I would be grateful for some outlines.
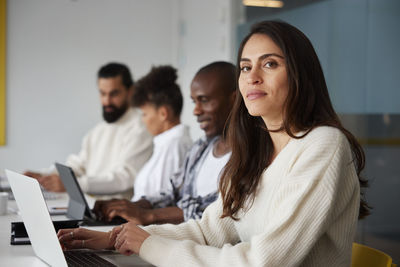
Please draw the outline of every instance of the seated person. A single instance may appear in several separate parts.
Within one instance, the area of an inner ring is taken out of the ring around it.
[[[180,170],[171,177],[172,190],[161,193],[157,197],[145,196],[134,203],[124,200],[100,201],[96,202],[94,209],[98,216],[102,217],[106,220],[111,220],[114,216],[119,216],[129,221],[144,225],[156,223],[178,223],[191,218],[201,218],[204,209],[217,198],[218,178],[230,155],[230,150],[225,140],[222,136],[223,129],[235,98],[235,67],[231,63],[223,62],[214,62],[200,69],[195,76],[191,84],[191,97],[195,105],[193,112],[200,124],[201,129],[205,132],[205,136],[196,142],[189,151]]]
[[[134,183],[134,194],[132,201],[139,200],[141,196],[157,196],[160,191],[166,191],[171,190],[170,178],[174,173],[178,171],[188,150],[192,145],[188,127],[180,124],[180,116],[183,104],[183,100],[180,88],[175,82],[177,78],[176,69],[170,66],[160,66],[158,67],[153,67],[149,73],[138,81],[135,85],[132,101],[134,106],[139,107],[142,111],[142,119],[148,130],[153,136],[153,153],[151,157],[138,174]]]
[[[84,192],[93,194],[117,196],[130,198],[132,194],[132,185],[136,176],[146,161],[150,158],[152,151],[152,138],[141,120],[140,110],[129,107],[133,89],[133,81],[129,70],[125,65],[117,63],[110,63],[101,67],[98,73],[98,84],[101,102],[103,109],[103,117],[105,121],[100,123],[84,137],[80,154],[68,156],[66,164],[72,168],[77,176],[80,186]],[[59,192],[66,191],[59,177],[55,172],[55,167],[48,173],[25,172],[26,175],[36,178],[43,187],[49,191]]]
[[[355,236],[358,218],[368,215],[369,210],[360,187],[367,185],[365,180],[359,176],[365,164],[363,149],[353,135],[343,127],[332,106],[320,63],[311,43],[304,34],[291,25],[278,21],[266,21],[254,25],[240,45],[238,56],[238,80],[237,97],[228,123],[227,135],[232,151],[232,155],[223,172],[220,182],[220,197],[206,209],[201,220],[193,220],[177,225],[168,224],[139,227],[131,222],[114,228],[110,233],[100,232],[81,228],[60,230],[58,234],[60,242],[66,248],[114,248],[123,255],[139,254],[141,258],[156,266],[301,266],[314,267],[325,266],[346,267],[351,265],[352,244]]]

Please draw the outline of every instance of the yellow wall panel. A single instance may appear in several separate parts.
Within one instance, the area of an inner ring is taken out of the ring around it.
[[[0,0],[0,146],[5,145],[6,129],[6,71],[6,0]]]

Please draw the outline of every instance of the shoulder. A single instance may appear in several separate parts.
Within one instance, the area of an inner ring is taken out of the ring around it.
[[[349,171],[354,168],[353,164],[348,164],[352,162],[352,156],[351,149],[346,137],[342,131],[336,128],[326,126],[315,128],[302,138],[293,140],[288,144],[289,148],[282,156],[279,167],[286,170],[287,177],[289,182],[298,181],[307,181],[320,180],[327,173],[335,176],[339,173]]]
[[[304,138],[304,140],[308,141],[309,140],[313,140],[317,141],[319,140],[330,141],[334,141],[332,142],[339,141],[347,139],[346,138],[342,131],[337,128],[328,126],[320,126],[310,131]]]
[[[146,135],[150,137],[150,135],[147,130],[143,122],[142,123],[141,112],[139,109],[135,108],[129,108],[127,112],[121,120],[122,121],[118,121],[116,126],[119,128],[129,136],[130,135]]]
[[[322,126],[314,129],[308,132],[305,136],[304,133],[299,133],[297,136],[302,138],[296,139],[295,143],[296,143],[298,147],[302,147],[303,149],[312,148],[316,150],[322,150],[327,149],[332,150],[330,149],[341,147],[342,145],[347,146],[348,142],[346,136],[341,130],[334,127],[326,126]]]
[[[186,157],[190,157],[189,158],[201,156],[204,152],[209,150],[210,147],[212,147],[213,142],[209,140],[208,141],[206,137],[203,137],[198,139],[194,142],[192,142],[188,149],[188,154],[187,152]]]
[[[303,137],[299,139],[295,139],[292,149],[297,151],[292,151],[293,155],[297,155],[298,160],[308,159],[313,158],[317,161],[324,159],[328,159],[332,157],[336,154],[347,155],[350,153],[350,146],[346,136],[341,130],[334,127],[326,126],[322,126],[314,129],[309,132]],[[300,133],[299,137],[302,136]]]
[[[189,129],[186,125],[180,124],[173,128],[171,133],[168,138],[170,142],[175,143],[174,145],[185,145],[189,143],[190,146],[193,143],[189,133]]]
[[[141,111],[137,108],[129,108],[127,111],[127,115],[120,119],[124,120],[121,122],[124,124],[130,125],[130,126],[138,124],[142,125],[141,115]]]
[[[205,136],[202,137],[196,140],[195,141],[193,144],[192,148],[196,148],[198,149],[199,147],[206,146],[208,142]]]
[[[347,157],[351,155],[350,146],[344,133],[339,129],[327,126],[321,126],[323,127],[318,127],[312,130],[305,135],[302,133],[297,134],[298,139],[294,139],[289,143],[285,161],[292,163],[289,165],[294,165],[303,162],[313,162],[330,161],[334,155],[341,155]]]

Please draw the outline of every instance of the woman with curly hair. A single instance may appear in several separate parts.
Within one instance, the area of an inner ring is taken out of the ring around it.
[[[138,173],[133,186],[134,192],[132,201],[136,201],[140,200],[142,196],[157,196],[162,192],[167,191],[171,188],[170,177],[179,170],[187,151],[192,147],[192,141],[189,132],[189,128],[180,122],[180,117],[183,105],[183,99],[179,85],[176,83],[177,77],[177,70],[171,66],[162,66],[152,67],[149,73],[135,83],[132,100],[132,105],[141,109],[142,113],[142,119],[149,133],[154,136],[153,143],[153,154]],[[130,207],[134,205],[131,201],[124,199],[112,199],[114,200],[97,201],[94,210],[99,216],[105,220],[110,220],[118,216],[130,221],[136,218],[130,211]]]

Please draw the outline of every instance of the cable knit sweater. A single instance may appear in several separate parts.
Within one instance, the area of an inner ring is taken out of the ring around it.
[[[122,117],[113,123],[101,122],[87,134],[83,140],[81,151],[68,157],[66,165],[70,166],[78,177],[78,181],[83,191],[92,194],[107,194],[114,197],[122,196],[117,194],[128,191],[129,199],[132,195],[132,185],[136,176],[146,161],[150,158],[152,151],[152,138],[146,129],[141,119],[141,112],[137,109],[129,108]]]
[[[352,244],[355,233],[359,209],[360,193],[359,184],[352,158],[350,147],[346,138],[339,130],[329,127],[319,127],[310,132],[306,137],[299,139],[292,139],[264,172],[253,203],[240,211],[238,222],[228,218],[221,219],[222,205],[221,197],[206,209],[201,220],[193,220],[177,225],[155,225],[143,228],[151,234],[143,243],[140,250],[140,257],[157,266],[320,266],[350,266]]]

